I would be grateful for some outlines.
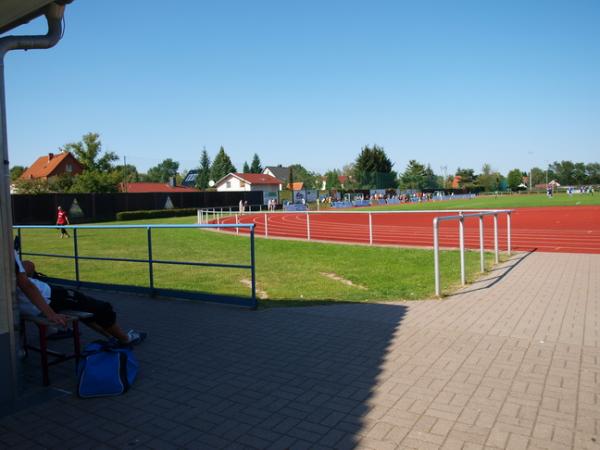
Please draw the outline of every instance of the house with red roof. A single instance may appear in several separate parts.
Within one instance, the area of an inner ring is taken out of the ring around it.
[[[129,193],[165,193],[198,192],[200,191],[194,187],[178,186],[170,183],[148,182],[135,182],[131,183],[120,183],[119,188],[120,192]]]
[[[84,168],[70,152],[62,152],[58,154],[50,153],[45,156],[40,157],[29,167],[28,167],[19,178],[24,180],[41,179],[49,180],[63,174],[77,175],[83,172]]]
[[[270,198],[277,198],[278,193],[281,189],[282,185],[282,181],[270,175],[262,173],[261,174],[249,173],[230,173],[217,181],[214,186],[218,192],[263,191],[263,199],[266,203]]]

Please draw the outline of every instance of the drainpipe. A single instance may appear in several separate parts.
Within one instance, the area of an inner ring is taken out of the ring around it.
[[[45,49],[52,47],[62,38],[62,22],[65,6],[52,3],[47,6],[44,12],[48,25],[48,34],[41,36],[8,36],[0,38],[0,155],[2,159],[0,166],[0,316],[0,379],[9,381],[0,384],[0,414],[16,409],[18,397],[19,385],[17,374],[15,325],[19,323],[13,315],[18,311],[13,307],[15,296],[15,266],[13,250],[12,217],[10,189],[10,182],[9,161],[7,139],[7,128],[4,77],[4,57],[11,50]],[[61,3],[71,3],[67,0]]]

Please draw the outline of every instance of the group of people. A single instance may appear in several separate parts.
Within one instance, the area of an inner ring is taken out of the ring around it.
[[[586,194],[593,195],[594,193],[594,187],[592,186],[580,186],[578,189],[581,194]],[[575,188],[573,186],[569,186],[568,188],[567,186],[567,193],[570,197],[575,192]]]
[[[268,211],[272,212],[276,210],[277,204],[277,200],[273,198],[268,200]]]

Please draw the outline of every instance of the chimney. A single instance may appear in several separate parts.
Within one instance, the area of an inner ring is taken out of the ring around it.
[[[53,158],[54,157],[54,153],[48,153],[48,162],[50,162]]]
[[[176,187],[176,178],[173,176],[169,178],[169,186],[172,187]]]

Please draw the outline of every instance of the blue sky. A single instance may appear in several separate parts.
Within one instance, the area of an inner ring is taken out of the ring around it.
[[[169,157],[180,162],[181,170],[197,167],[203,146],[212,158],[222,144],[238,169],[257,152],[264,165],[299,163],[320,173],[353,162],[363,145],[382,145],[400,173],[411,158],[431,165],[434,171],[453,173],[459,166],[479,170],[484,162],[504,173],[513,168],[543,167],[554,160],[600,162],[600,2],[593,0],[563,1],[369,1],[340,0],[266,1],[101,1],[77,0],[67,7],[65,37],[55,48],[43,51],[11,52],[5,62],[11,165],[29,165],[36,158],[92,131],[100,133],[105,150],[113,151],[143,171]],[[45,33],[45,21],[37,20],[12,33]]]

